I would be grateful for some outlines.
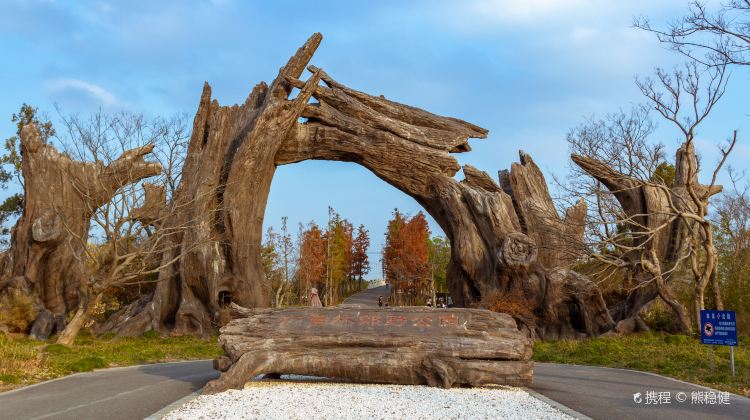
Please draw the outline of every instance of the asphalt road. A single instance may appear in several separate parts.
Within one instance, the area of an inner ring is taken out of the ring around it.
[[[379,296],[383,296],[383,301],[387,302],[390,293],[389,289],[390,285],[384,285],[359,292],[349,297],[342,302],[342,305],[377,306],[378,298]]]
[[[218,376],[212,367],[212,361],[193,361],[187,362],[167,363],[100,370],[77,374],[0,394],[0,419],[16,420],[27,419],[105,419],[109,420],[130,419],[142,419],[158,411],[165,406],[200,389],[208,381]]]
[[[707,392],[707,388],[653,374],[626,370],[587,366],[535,363],[533,384],[530,388],[547,397],[594,419],[663,419],[667,420],[714,419],[750,419],[750,399],[730,394],[728,405],[710,404],[691,404],[693,392]],[[671,398],[669,404],[653,405],[645,405],[646,391],[663,392],[670,392]],[[686,402],[677,402],[676,397],[679,392],[685,393]],[[641,404],[634,403],[635,393],[641,393]]]

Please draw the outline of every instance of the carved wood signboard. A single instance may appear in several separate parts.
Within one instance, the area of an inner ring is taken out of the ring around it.
[[[203,392],[212,393],[242,386],[256,376],[264,373],[309,375],[345,379],[357,382],[413,384],[448,387],[458,384],[475,386],[485,384],[529,385],[532,377],[531,342],[518,328],[509,315],[477,309],[439,309],[416,307],[384,308],[340,308],[247,309],[234,305],[232,309],[234,319],[221,330],[220,341],[227,355],[216,360],[215,367],[223,372],[220,378],[208,384]]]
[[[274,321],[277,329],[284,332],[297,332],[302,333],[306,331],[312,334],[333,333],[355,329],[363,332],[406,333],[411,335],[424,333],[431,334],[437,332],[434,330],[446,330],[465,328],[468,321],[466,315],[453,310],[438,310],[427,312],[404,313],[400,311],[394,314],[392,310],[372,309],[359,309],[355,312],[349,309],[335,311],[331,310],[326,311],[298,309],[289,311]]]

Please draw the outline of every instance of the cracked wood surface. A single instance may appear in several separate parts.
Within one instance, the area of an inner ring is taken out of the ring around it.
[[[248,381],[260,374],[297,374],[346,379],[357,382],[411,384],[423,384],[448,388],[459,384],[475,386],[484,384],[529,385],[532,377],[531,342],[516,326],[515,321],[509,315],[474,309],[439,309],[416,307],[386,308],[357,308],[337,307],[329,308],[247,309],[234,305],[233,310],[234,319],[221,330],[220,342],[227,355],[216,360],[215,367],[223,371],[220,378],[207,384],[204,392],[213,393],[232,388],[239,389]]]

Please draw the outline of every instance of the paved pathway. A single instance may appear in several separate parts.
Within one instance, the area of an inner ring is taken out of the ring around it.
[[[109,369],[77,374],[0,394],[0,420],[41,419],[105,419],[109,420],[130,419],[142,419],[158,411],[163,407],[199,389],[208,381],[218,376],[212,367],[212,361],[193,361],[189,362],[166,363]]]
[[[750,399],[735,395],[730,395],[729,405],[701,405],[691,404],[691,392],[708,391],[707,388],[649,373],[599,367],[555,364],[547,363],[535,363],[532,390],[594,419],[652,419],[679,420],[702,419],[750,419]],[[671,391],[671,403],[663,405],[645,405],[646,391]],[[675,401],[678,392],[683,392],[687,400],[683,402]],[[634,393],[641,393],[641,404],[634,403]]]
[[[386,285],[368,289],[355,294],[349,297],[342,302],[342,305],[377,306],[378,298],[379,296],[383,296],[383,301],[387,302],[390,292],[389,285]]]

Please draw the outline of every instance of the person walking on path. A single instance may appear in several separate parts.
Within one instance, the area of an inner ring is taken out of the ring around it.
[[[378,297],[378,306],[381,307],[383,306],[383,297],[382,295]]]
[[[322,308],[323,306],[321,301],[318,295],[318,290],[315,288],[311,288],[310,295],[310,305],[311,307]]]

